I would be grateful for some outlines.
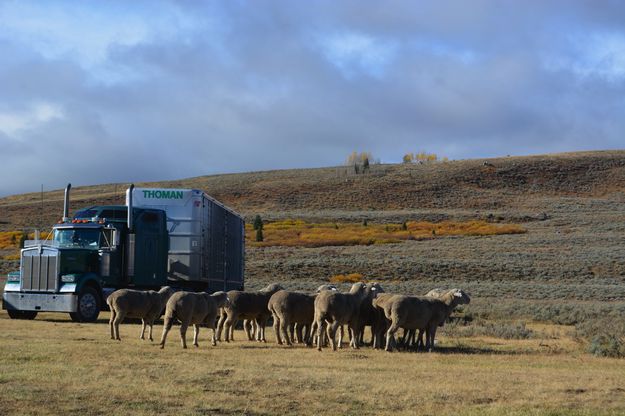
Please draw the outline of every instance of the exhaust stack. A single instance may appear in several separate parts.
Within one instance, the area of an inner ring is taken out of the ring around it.
[[[132,213],[133,207],[133,196],[134,184],[131,184],[127,192],[127,223],[129,231],[129,232],[133,232],[133,217]]]
[[[68,183],[67,187],[65,188],[64,199],[64,203],[63,216],[62,220],[65,221],[69,220],[69,198],[71,187],[71,183]]]

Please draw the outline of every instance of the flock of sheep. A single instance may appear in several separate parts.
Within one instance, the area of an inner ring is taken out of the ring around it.
[[[443,325],[456,306],[470,303],[470,297],[460,289],[443,290],[435,289],[423,296],[412,296],[386,293],[378,283],[359,283],[352,284],[350,292],[340,293],[334,285],[322,285],[312,294],[284,290],[279,284],[273,284],[255,292],[233,291],[212,294],[180,291],[176,293],[171,287],[163,287],[159,292],[119,289],[106,298],[111,311],[110,323],[111,339],[120,340],[119,325],[125,317],[142,319],[141,339],[144,339],[146,326],[149,326],[149,338],[152,342],[152,329],[154,321],[159,318],[164,310],[164,324],[160,345],[163,349],[169,331],[175,321],[179,321],[182,347],[186,348],[186,331],[191,324],[194,328],[193,346],[198,346],[199,326],[207,326],[213,330],[212,346],[223,337],[226,342],[233,340],[233,330],[236,323],[242,319],[244,329],[249,340],[265,341],[265,328],[271,316],[278,344],[292,345],[295,341],[311,346],[315,345],[319,351],[329,343],[333,350],[341,348],[344,325],[348,327],[351,348],[358,348],[364,344],[364,328],[369,325],[372,335],[371,344],[373,348],[384,348],[391,352],[396,345],[395,334],[401,327],[404,331],[401,344],[407,348],[432,350],[437,328]]]

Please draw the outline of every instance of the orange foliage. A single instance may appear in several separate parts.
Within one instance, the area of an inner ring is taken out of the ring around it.
[[[359,223],[310,223],[300,220],[285,220],[263,224],[264,242],[254,242],[251,224],[246,226],[247,244],[256,247],[279,246],[308,247],[364,245],[398,243],[407,240],[417,240],[442,236],[478,236],[504,234],[518,234],[527,232],[524,228],[515,224],[494,224],[483,221],[466,221],[462,222],[446,221],[437,223],[408,221],[404,230],[401,224],[375,224],[369,223],[366,227]]]
[[[6,232],[0,232],[0,249],[14,249],[19,248],[20,239],[23,233],[19,231],[10,231]]]
[[[363,277],[363,275],[359,273],[352,273],[345,275],[341,274],[335,275],[333,276],[329,279],[330,283],[354,283],[362,281]]]

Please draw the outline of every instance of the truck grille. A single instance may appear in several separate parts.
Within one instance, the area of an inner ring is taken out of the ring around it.
[[[59,250],[47,247],[33,247],[22,251],[21,271],[21,289],[27,291],[41,291],[52,292],[57,290],[57,286],[59,270]]]

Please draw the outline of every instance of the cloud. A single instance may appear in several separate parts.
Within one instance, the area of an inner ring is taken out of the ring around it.
[[[14,174],[0,178],[0,195],[61,187],[68,182],[79,184],[172,179],[216,173],[340,164],[353,150],[370,151],[384,162],[399,162],[404,152],[426,151],[457,158],[623,147],[625,12],[610,3],[600,8],[586,1],[537,3],[532,7],[478,0],[470,3],[453,1],[423,2],[396,1],[366,4],[358,1],[308,3],[271,1],[259,5],[253,2],[112,2],[71,5],[62,1],[38,3],[24,1],[0,3],[0,136],[0,163]]]

